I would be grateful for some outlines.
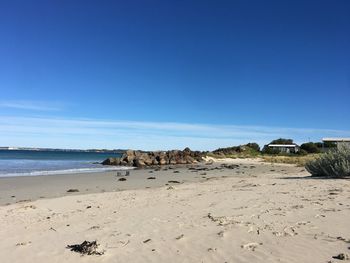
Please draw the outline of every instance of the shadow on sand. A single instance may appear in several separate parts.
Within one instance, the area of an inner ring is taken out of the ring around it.
[[[350,177],[332,177],[316,176],[309,175],[307,176],[298,176],[290,177],[292,176],[284,177],[279,177],[278,179],[298,179],[315,180],[350,180]]]

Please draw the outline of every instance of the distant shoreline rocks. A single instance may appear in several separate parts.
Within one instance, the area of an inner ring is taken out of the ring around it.
[[[198,151],[191,151],[188,147],[183,150],[159,151],[155,151],[145,152],[141,151],[127,150],[120,158],[112,157],[107,159],[102,162],[103,165],[115,165],[128,166],[140,168],[145,167],[163,165],[190,164],[198,163],[203,161],[203,156],[202,152]]]

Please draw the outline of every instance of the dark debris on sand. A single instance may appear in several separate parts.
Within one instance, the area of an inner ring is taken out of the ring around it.
[[[84,242],[80,244],[69,245],[68,244],[66,248],[71,250],[72,251],[79,253],[83,255],[103,255],[104,253],[104,251],[97,251],[98,246],[100,245],[95,241],[87,241],[85,240]]]
[[[66,191],[69,193],[75,192],[79,192],[79,190],[77,189],[70,189]]]
[[[175,180],[171,180],[167,182],[170,183],[174,183],[179,184],[180,182]]]
[[[339,255],[335,256],[333,256],[334,259],[343,260],[350,260],[350,259],[349,255],[344,253],[340,253]]]

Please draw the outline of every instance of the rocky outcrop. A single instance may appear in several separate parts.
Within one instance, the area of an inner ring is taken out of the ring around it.
[[[188,147],[182,151],[178,150],[167,151],[147,152],[128,150],[119,158],[108,158],[101,163],[104,165],[118,165],[138,167],[145,167],[159,165],[166,165],[187,164],[191,164],[203,161],[202,160],[202,153],[198,151],[191,151]]]

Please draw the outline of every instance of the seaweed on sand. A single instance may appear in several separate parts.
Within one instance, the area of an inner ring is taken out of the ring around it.
[[[86,241],[86,240],[80,244],[69,245],[68,244],[66,248],[70,249],[72,251],[79,253],[83,255],[103,255],[104,253],[104,251],[97,251],[98,246],[100,245],[95,241]]]

